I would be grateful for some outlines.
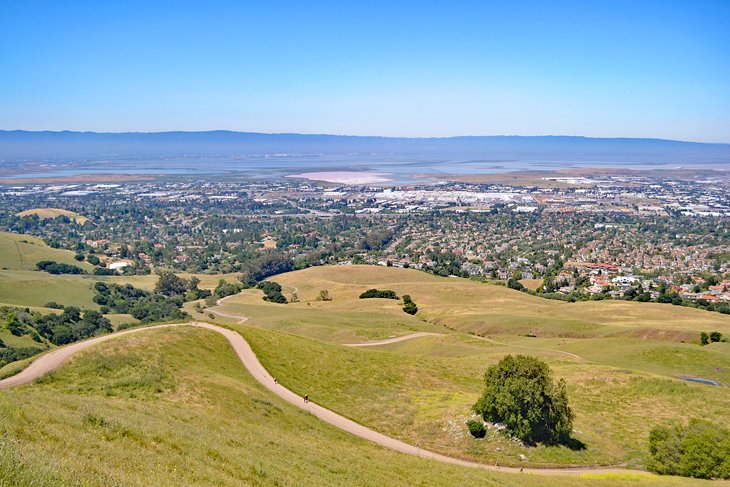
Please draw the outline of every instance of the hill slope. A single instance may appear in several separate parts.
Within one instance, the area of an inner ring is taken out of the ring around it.
[[[94,267],[89,264],[84,262],[79,262],[74,259],[74,253],[67,250],[50,248],[42,239],[33,236],[4,232],[0,232],[0,269],[19,270],[35,270],[37,262],[43,260],[52,260],[61,263],[76,265],[88,271]]]
[[[394,453],[334,429],[268,393],[245,372],[222,336],[199,329],[177,329],[151,331],[106,342],[89,350],[33,386],[0,391],[0,483],[12,485],[171,485],[427,485],[519,485],[523,486],[636,485],[644,482],[630,476],[590,476],[537,478],[530,475],[511,475],[466,469]],[[652,478],[650,485],[690,485],[693,481]]]
[[[65,216],[72,220],[83,225],[89,219],[75,212],[68,210],[57,208],[35,208],[22,211],[16,214],[16,216],[23,217],[36,215],[42,219],[52,219],[61,216]]]

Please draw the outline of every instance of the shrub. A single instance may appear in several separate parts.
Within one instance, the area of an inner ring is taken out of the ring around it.
[[[44,304],[44,307],[54,309],[63,309],[63,305],[60,304],[54,301],[51,301]]]
[[[103,267],[96,267],[93,272],[94,275],[106,276],[109,275],[116,275],[116,271],[112,269],[110,269]]]
[[[317,300],[322,301],[332,301],[332,297],[330,295],[328,290],[326,289],[322,289],[324,290],[320,290]]]
[[[76,266],[68,264],[60,263],[53,261],[48,260],[44,260],[36,263],[36,267],[38,270],[47,272],[51,274],[84,274],[85,272],[80,268]]]
[[[687,426],[675,425],[657,426],[651,430],[649,438],[649,451],[651,456],[646,467],[659,474],[666,475],[678,475],[706,479],[717,478],[730,479],[730,431],[710,422],[696,419],[692,419]]]
[[[74,258],[75,260],[80,262],[85,260],[85,256],[83,254],[77,253],[79,254],[75,254]]]
[[[523,285],[516,279],[514,278],[510,278],[507,283],[507,287],[511,288],[512,289],[522,291],[525,289]]]
[[[377,298],[392,299],[396,300],[399,299],[395,292],[391,290],[387,290],[369,289],[361,294],[358,298],[362,299]]]
[[[417,305],[413,302],[410,296],[411,295],[405,295],[404,294],[403,299],[404,304],[403,311],[409,314],[414,315],[417,313],[418,309]]]
[[[479,421],[471,419],[466,422],[469,431],[471,435],[475,438],[484,438],[486,435],[486,429],[482,421]]]
[[[527,443],[542,442],[548,444],[553,444],[567,441],[571,432],[574,415],[569,405],[565,383],[562,379],[557,383],[553,382],[548,364],[534,357],[520,355],[514,356],[508,355],[497,364],[488,368],[484,378],[486,386],[482,396],[474,406],[474,410],[483,416],[484,420],[504,423],[508,433]]]
[[[710,342],[718,342],[722,341],[722,333],[717,331],[716,331],[709,333],[709,338]]]
[[[256,287],[264,291],[264,300],[276,303],[283,304],[287,304],[287,299],[281,292],[282,289],[280,284],[272,281],[260,281]]]
[[[709,335],[705,332],[701,332],[700,337],[700,341],[701,345],[707,345],[709,342]]]

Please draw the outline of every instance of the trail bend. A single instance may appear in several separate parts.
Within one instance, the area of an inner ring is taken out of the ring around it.
[[[576,466],[560,468],[530,468],[502,467],[446,456],[418,447],[406,443],[373,430],[312,402],[305,403],[302,397],[276,382],[259,361],[247,341],[238,332],[216,325],[199,322],[167,324],[131,329],[78,342],[58,348],[37,358],[27,368],[15,375],[0,381],[0,389],[30,384],[36,379],[56,369],[75,354],[96,344],[123,336],[150,330],[183,326],[199,327],[219,333],[226,338],[243,365],[254,378],[267,389],[289,403],[312,414],[321,420],[342,430],[385,447],[402,453],[456,465],[493,471],[557,476],[564,475],[610,473],[626,473],[652,475],[646,472],[612,467],[588,467]]]

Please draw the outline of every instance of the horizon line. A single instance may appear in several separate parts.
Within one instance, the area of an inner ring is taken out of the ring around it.
[[[20,132],[31,133],[49,133],[60,134],[65,133],[88,134],[117,135],[127,135],[132,134],[145,135],[179,133],[192,134],[217,133],[249,134],[254,135],[313,136],[363,138],[400,139],[418,140],[433,139],[478,138],[506,138],[510,137],[519,138],[572,138],[606,140],[634,140],[657,141],[712,145],[730,145],[730,142],[713,142],[655,137],[631,137],[625,136],[605,137],[578,135],[552,134],[528,135],[508,134],[429,136],[408,136],[374,135],[341,134],[331,133],[277,132],[264,132],[224,129],[192,130],[130,131],[106,131],[84,130],[38,130],[16,129],[0,129],[0,133]]]

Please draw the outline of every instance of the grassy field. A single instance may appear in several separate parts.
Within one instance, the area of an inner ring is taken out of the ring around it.
[[[265,302],[261,290],[250,289],[226,300],[220,311],[247,317],[248,321],[196,312],[190,302],[185,307],[193,317],[231,326],[245,336],[269,371],[289,388],[369,427],[416,445],[457,457],[492,463],[539,466],[574,464],[644,466],[650,427],[675,418],[706,417],[722,423],[730,423],[730,388],[687,383],[680,376],[698,376],[730,383],[730,346],[724,342],[702,347],[693,342],[702,330],[730,333],[730,316],[667,305],[619,302],[568,303],[541,299],[503,287],[454,278],[440,278],[417,271],[379,267],[318,267],[275,276],[287,296],[300,301],[284,305]],[[0,392],[0,433],[4,424],[23,458],[54,465],[58,485],[77,479],[92,483],[143,484],[147,468],[151,485],[164,483],[173,468],[178,483],[362,485],[477,485],[479,478],[497,485],[550,484],[558,479],[518,478],[466,471],[388,452],[333,430],[277,401],[250,380],[220,338],[202,330],[169,330],[123,339],[124,347],[108,344],[89,352],[37,386]],[[481,389],[484,370],[509,353],[533,354],[548,362],[557,377],[565,379],[576,415],[574,439],[584,447],[527,447],[492,432],[483,440],[473,440],[463,426]],[[381,299],[358,300],[359,293],[374,287],[411,295],[420,308],[416,317],[403,313],[400,301]],[[379,347],[353,348],[341,344],[406,335],[418,330],[444,334]],[[33,406],[58,401],[58,416],[48,414],[36,430],[29,425],[40,413]],[[157,276],[135,276],[104,279],[151,289]],[[66,452],[52,440],[70,435],[85,444]],[[259,417],[253,397],[278,413]],[[392,478],[372,467],[379,461],[399,472]],[[221,276],[201,276],[201,287],[213,288]],[[564,478],[560,484],[584,486],[588,479]],[[93,283],[96,278],[68,276],[76,285]],[[19,281],[38,272],[6,271]],[[626,482],[672,483],[676,480],[651,478]],[[264,477],[249,476],[250,464],[259,465]],[[321,289],[328,289],[333,301],[317,301]],[[78,411],[91,409],[94,417],[86,424]],[[615,485],[615,478],[597,477],[593,483]],[[84,473],[79,459],[100,466]],[[284,447],[307,441],[305,452]],[[183,456],[193,462],[180,474]],[[20,458],[5,451],[5,463]],[[245,440],[227,441],[237,431]],[[28,464],[17,475],[35,472]],[[137,463],[143,466],[138,473],[129,470]],[[214,421],[219,414],[225,421],[223,427]],[[9,404],[18,405],[8,417]],[[115,461],[99,459],[102,453]]]
[[[81,225],[90,220],[88,218],[72,211],[58,208],[36,208],[27,210],[17,213],[17,216],[22,217],[36,215],[42,219],[52,219],[61,216],[65,216]]]
[[[360,266],[331,266],[312,268],[279,276],[274,279],[283,285],[294,286],[302,302],[313,301],[320,289],[328,289],[334,298],[333,302],[355,300],[360,293],[369,287],[386,287],[394,290],[400,295],[409,293],[419,307],[419,317],[433,323],[445,325],[460,331],[484,334],[533,334],[539,337],[564,337],[587,338],[611,336],[623,336],[684,341],[698,340],[700,331],[718,330],[730,336],[730,316],[696,309],[662,304],[619,301],[595,301],[571,303],[540,298],[499,286],[483,284],[460,278],[440,278],[415,270]]]
[[[725,342],[706,347],[680,341],[695,338],[702,329],[727,329],[728,316],[673,306],[618,302],[567,303],[540,299],[499,286],[489,286],[461,279],[439,278],[415,271],[367,267],[322,267],[273,277],[290,297],[296,292],[301,302],[281,305],[264,302],[260,290],[248,290],[226,301],[221,311],[250,318],[243,326],[236,319],[217,316],[215,321],[237,328],[249,339],[266,366],[286,385],[359,422],[386,433],[447,454],[489,462],[516,463],[521,453],[533,464],[625,464],[639,468],[645,460],[647,436],[652,426],[671,418],[708,417],[729,421],[730,388],[694,384],[678,379],[682,376],[698,376],[728,382],[730,378],[730,348]],[[462,425],[478,395],[484,370],[507,353],[531,354],[543,358],[568,384],[577,416],[575,437],[587,446],[583,451],[560,448],[526,448],[494,435],[482,443],[465,436]],[[410,294],[421,310],[416,317],[404,314],[398,301],[378,299],[361,300],[356,297],[371,286]],[[370,349],[354,349],[337,345],[402,335],[417,331],[434,331],[447,334]],[[321,289],[327,289],[334,300],[329,303],[315,300]],[[475,331],[487,334],[498,344],[480,340],[468,334]],[[506,321],[510,309],[516,310],[516,316]],[[526,330],[537,337],[521,336]],[[277,331],[275,335],[256,327]]]
[[[0,269],[17,270],[35,270],[37,262],[43,260],[52,260],[57,262],[76,265],[88,271],[94,267],[85,262],[79,262],[74,259],[75,253],[67,250],[58,249],[54,249],[45,244],[42,239],[36,237],[6,232],[0,232]]]
[[[710,417],[721,422],[730,421],[727,405],[730,400],[730,388],[693,384],[668,377],[566,357],[548,351],[531,353],[548,362],[558,376],[567,381],[572,404],[576,414],[574,438],[585,444],[585,449],[574,450],[564,447],[525,447],[494,434],[485,441],[474,441],[466,432],[464,423],[483,386],[481,378],[485,369],[506,354],[516,352],[511,347],[493,345],[458,335],[423,338],[373,349],[356,349],[329,344],[316,340],[237,325],[243,335],[249,340],[264,364],[281,383],[302,394],[307,393],[316,401],[363,424],[405,441],[453,456],[468,458],[489,463],[520,464],[520,455],[526,455],[529,463],[544,466],[558,464],[624,464],[640,468],[645,458],[649,429],[671,418]]]
[[[0,270],[0,302],[11,305],[41,307],[52,300],[60,304],[98,310],[98,306],[92,300],[94,294],[93,287],[95,280],[87,276],[69,275],[52,275],[44,272],[34,271]]]
[[[110,342],[92,348],[32,386],[0,391],[0,485],[147,485],[255,485],[270,486],[327,485],[451,486],[456,485],[550,487],[628,485],[702,485],[710,483],[683,479],[604,474],[600,475],[541,477],[524,474],[500,474],[441,464],[392,452],[334,429],[266,392],[247,374],[221,336],[201,329],[156,330]],[[282,334],[258,329],[259,334],[277,337]]]

